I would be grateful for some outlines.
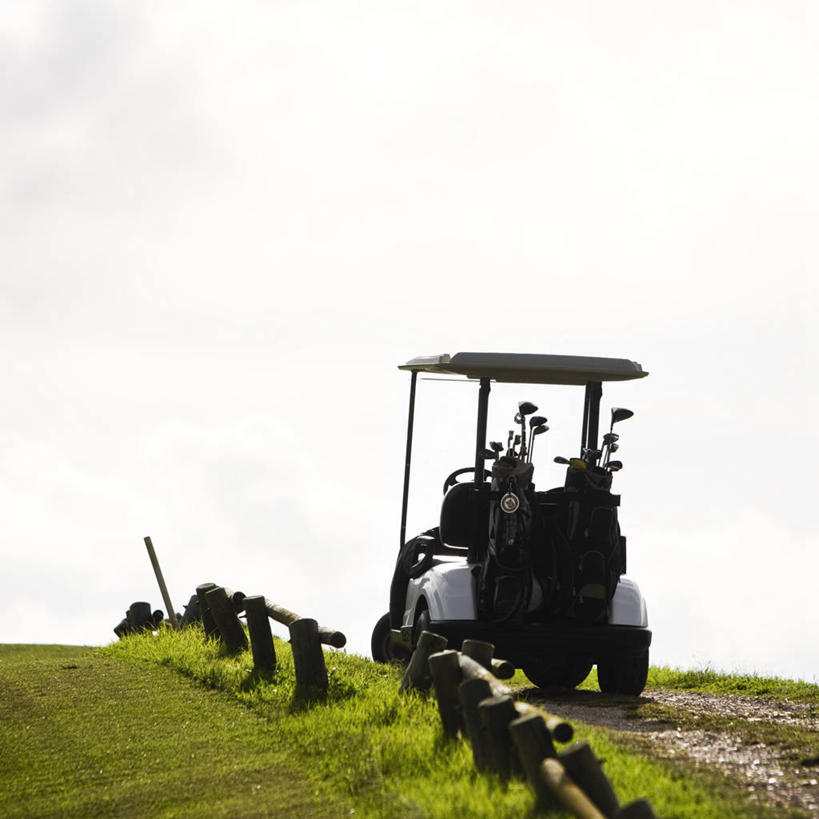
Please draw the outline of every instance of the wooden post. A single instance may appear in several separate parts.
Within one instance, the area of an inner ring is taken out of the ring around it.
[[[459,652],[452,650],[445,650],[431,655],[428,662],[444,732],[445,736],[452,738],[456,736],[462,725],[457,688],[462,680],[462,675],[458,660]]]
[[[141,601],[132,603],[126,615],[126,619],[130,630],[134,632],[140,631],[148,627],[153,625],[150,603]]]
[[[514,701],[510,695],[499,696],[485,699],[479,703],[478,710],[487,738],[489,755],[488,759],[490,768],[496,772],[504,781],[509,779],[513,771],[522,772],[515,747],[509,731],[509,723],[517,717]]]
[[[655,814],[649,802],[645,799],[638,799],[626,805],[613,815],[615,819],[656,819]]]
[[[322,691],[327,691],[329,683],[324,656],[319,638],[317,622],[313,619],[307,618],[299,618],[289,625],[292,652],[294,661],[297,690],[308,691],[313,688]]]
[[[573,730],[572,725],[562,718],[524,702],[516,702],[515,706],[519,716],[525,716],[535,714],[541,717],[555,740],[561,742],[570,741],[573,736]],[[474,660],[461,654],[460,659],[461,670],[465,677],[482,677],[489,682],[493,696],[511,695],[513,690],[503,683]]]
[[[269,618],[263,596],[244,597],[244,606],[249,634],[255,670],[271,674],[276,670],[276,656]]]
[[[612,785],[602,768],[600,761],[594,753],[588,742],[582,742],[560,752],[558,757],[566,772],[571,778],[591,800],[604,815],[608,817],[614,816],[621,806]]]
[[[429,668],[429,655],[445,650],[447,643],[447,639],[440,635],[424,630],[419,637],[417,645],[413,652],[401,682],[399,692],[413,690],[428,691],[432,684],[432,678]]]
[[[198,595],[194,594],[190,598],[189,602],[186,606],[180,623],[180,627],[184,628],[191,625],[195,622],[201,622],[202,620]]]
[[[458,687],[458,694],[464,726],[472,747],[474,763],[478,771],[484,771],[490,768],[488,737],[479,715],[478,710],[479,703],[491,696],[490,686],[486,680],[475,678],[462,681]]]
[[[284,625],[290,626],[294,622],[302,618],[297,614],[266,599],[265,601],[269,617]],[[342,632],[320,626],[317,626],[319,638],[321,643],[337,648],[343,648],[346,644],[346,637]]]
[[[169,620],[174,629],[179,629],[179,623],[169,595],[153,545],[150,537],[146,536],[144,540],[161,593],[164,602],[167,610]]]
[[[535,791],[538,803],[543,807],[547,807],[552,803],[550,790],[540,771],[541,762],[547,757],[555,757],[555,751],[550,734],[544,722],[539,716],[533,714],[517,718],[509,723],[509,730],[518,752],[519,758],[528,780]]]
[[[206,637],[215,638],[219,637],[219,630],[211,612],[206,597],[206,593],[217,586],[213,583],[205,583],[196,587],[196,591],[199,603],[202,622]]]
[[[236,653],[248,649],[248,642],[243,628],[233,608],[232,602],[228,597],[224,588],[218,586],[209,590],[205,594],[209,610],[216,624],[222,639],[229,653]]]
[[[559,761],[553,758],[548,758],[543,760],[540,766],[540,774],[557,801],[574,817],[581,819],[606,819],[605,815],[599,811],[595,805],[571,779]]]
[[[489,642],[473,639],[464,639],[462,645],[462,650],[463,654],[477,662],[490,672],[492,671],[491,663],[494,653],[494,645]]]

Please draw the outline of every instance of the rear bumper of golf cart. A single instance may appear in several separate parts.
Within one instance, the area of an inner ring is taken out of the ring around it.
[[[621,625],[584,625],[573,622],[564,622],[545,624],[517,624],[513,626],[470,620],[432,620],[428,629],[446,637],[450,648],[460,648],[464,639],[477,639],[492,643],[495,647],[495,656],[506,659],[519,668],[535,658],[560,658],[586,660],[596,663],[602,660],[640,655],[648,651],[653,633],[647,628]]]

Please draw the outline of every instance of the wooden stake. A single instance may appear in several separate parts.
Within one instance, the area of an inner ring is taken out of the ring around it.
[[[543,760],[540,766],[540,773],[549,789],[559,803],[574,817],[581,819],[606,819],[605,815],[599,811],[595,805],[571,779],[559,761],[553,758],[548,758]]]
[[[551,737],[542,718],[533,714],[518,718],[509,723],[509,731],[517,749],[519,758],[528,780],[535,791],[538,803],[543,807],[547,807],[552,803],[551,792],[540,770],[541,762],[547,757],[555,757],[555,751]]]
[[[401,682],[399,692],[413,690],[428,691],[432,684],[432,678],[429,668],[429,659],[430,655],[444,650],[447,645],[447,639],[440,635],[424,630],[419,637],[417,645],[411,657]]]
[[[239,619],[234,610],[232,601],[228,597],[224,588],[218,586],[209,590],[205,594],[209,609],[229,653],[236,653],[248,649],[248,641]]]
[[[459,652],[452,650],[445,650],[431,655],[428,662],[444,732],[447,737],[454,738],[462,727],[462,722],[458,697],[458,686],[462,680],[462,675],[458,660]]]
[[[472,746],[473,758],[476,768],[480,771],[484,771],[490,768],[488,740],[487,733],[481,721],[478,711],[478,704],[492,695],[487,680],[475,678],[462,681],[458,687],[458,696],[461,707],[461,712],[467,736]]]
[[[329,683],[324,657],[318,633],[318,625],[314,619],[304,618],[299,618],[289,625],[294,663],[297,689],[317,689],[321,691],[327,691]]]
[[[283,607],[273,603],[269,600],[265,599],[267,610],[269,617],[282,624],[289,626],[293,623],[302,618],[297,614]],[[346,644],[346,637],[342,632],[320,626],[317,626],[319,638],[321,643],[337,648],[343,648]]]
[[[254,669],[271,674],[276,670],[276,657],[274,644],[264,597],[260,596],[244,597],[244,605],[254,663]]]
[[[496,772],[503,780],[508,780],[513,772],[522,772],[517,753],[509,729],[510,722],[518,717],[512,697],[508,695],[498,697],[492,697],[485,699],[479,703],[478,710],[487,738],[489,755],[488,759],[490,768]]]
[[[582,742],[574,745],[560,752],[558,757],[566,772],[605,816],[611,817],[619,810],[620,804],[612,785],[602,768],[601,764],[588,742]]]
[[[173,628],[178,630],[180,626],[167,589],[159,564],[150,536],[145,536],[144,540],[162,596],[165,605],[167,610],[168,616]]]

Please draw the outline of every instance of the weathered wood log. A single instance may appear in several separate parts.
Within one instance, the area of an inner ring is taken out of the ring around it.
[[[547,758],[541,761],[539,772],[557,802],[563,806],[572,816],[578,819],[606,819],[605,815],[601,813],[589,798],[568,775],[560,762],[553,758]]]
[[[479,715],[478,708],[479,703],[492,695],[488,682],[484,679],[474,678],[462,681],[458,687],[458,695],[464,727],[472,748],[474,762],[477,770],[484,771],[490,768],[488,735]]]
[[[477,662],[490,672],[492,671],[491,662],[493,658],[495,648],[493,644],[489,642],[475,639],[463,639],[462,648],[462,653]]]
[[[430,656],[428,661],[439,712],[445,736],[454,738],[462,727],[462,720],[458,695],[458,686],[462,680],[462,674],[459,662],[459,652],[452,650],[444,650]]]
[[[499,679],[509,679],[514,676],[515,670],[515,666],[510,661],[496,658],[492,658],[490,671]]]
[[[525,716],[534,714],[541,717],[555,740],[561,742],[569,742],[573,736],[573,727],[564,719],[527,703],[517,701],[515,706],[519,716]],[[459,660],[462,672],[466,677],[482,677],[489,682],[493,696],[513,695],[512,689],[503,683],[471,658],[461,654]]]
[[[535,791],[537,800],[541,806],[546,807],[552,803],[551,792],[541,772],[540,767],[544,758],[556,756],[551,736],[542,718],[534,714],[525,716],[516,718],[509,723],[509,731],[517,749],[519,759],[528,780]]]
[[[205,583],[196,587],[196,591],[200,608],[200,613],[206,637],[215,638],[219,637],[219,630],[208,605],[205,593],[217,587],[215,583]]]
[[[494,658],[495,647],[492,643],[468,638],[462,641],[462,653],[476,661],[499,679],[509,679],[514,675],[515,667],[510,661]]]
[[[290,626],[294,622],[302,618],[297,614],[266,599],[266,605],[269,617],[284,625]],[[318,626],[318,630],[319,638],[322,644],[329,645],[335,648],[343,648],[346,644],[346,637],[342,632],[321,626]]]
[[[161,594],[167,610],[169,619],[173,628],[178,630],[179,624],[164,579],[153,544],[150,537],[146,536],[144,540],[149,556],[160,590]]]
[[[222,640],[229,653],[236,653],[248,649],[248,641],[242,625],[224,588],[218,586],[207,591],[205,595],[210,612],[216,624]]]
[[[607,818],[614,816],[620,808],[620,804],[612,785],[602,768],[601,764],[588,742],[581,742],[561,751],[557,756],[569,776]]]
[[[265,601],[263,596],[244,597],[244,607],[249,634],[254,664],[254,669],[271,675],[276,669],[276,654]]]
[[[522,769],[517,754],[509,729],[509,723],[517,717],[514,701],[510,695],[504,695],[499,697],[492,697],[482,700],[478,706],[478,711],[486,733],[489,753],[488,760],[490,769],[495,771],[503,780],[508,780],[513,773],[521,773]]]
[[[314,619],[306,618],[300,618],[290,623],[289,628],[295,671],[297,689],[307,690],[316,689],[323,691],[327,690],[329,683],[324,656],[319,636],[317,623]]]
[[[622,807],[618,812],[613,815],[614,819],[656,819],[656,816],[649,802],[645,799],[638,799]]]
[[[447,638],[429,631],[423,630],[420,635],[402,679],[399,690],[401,692],[412,690],[428,691],[432,684],[432,678],[429,668],[429,659],[430,655],[444,650],[447,645]]]

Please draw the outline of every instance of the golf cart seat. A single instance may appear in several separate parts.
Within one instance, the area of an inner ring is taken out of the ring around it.
[[[485,551],[488,539],[489,503],[489,484],[485,482],[476,493],[474,483],[454,484],[444,497],[441,508],[439,533],[442,544],[469,549],[468,562],[478,561]]]

